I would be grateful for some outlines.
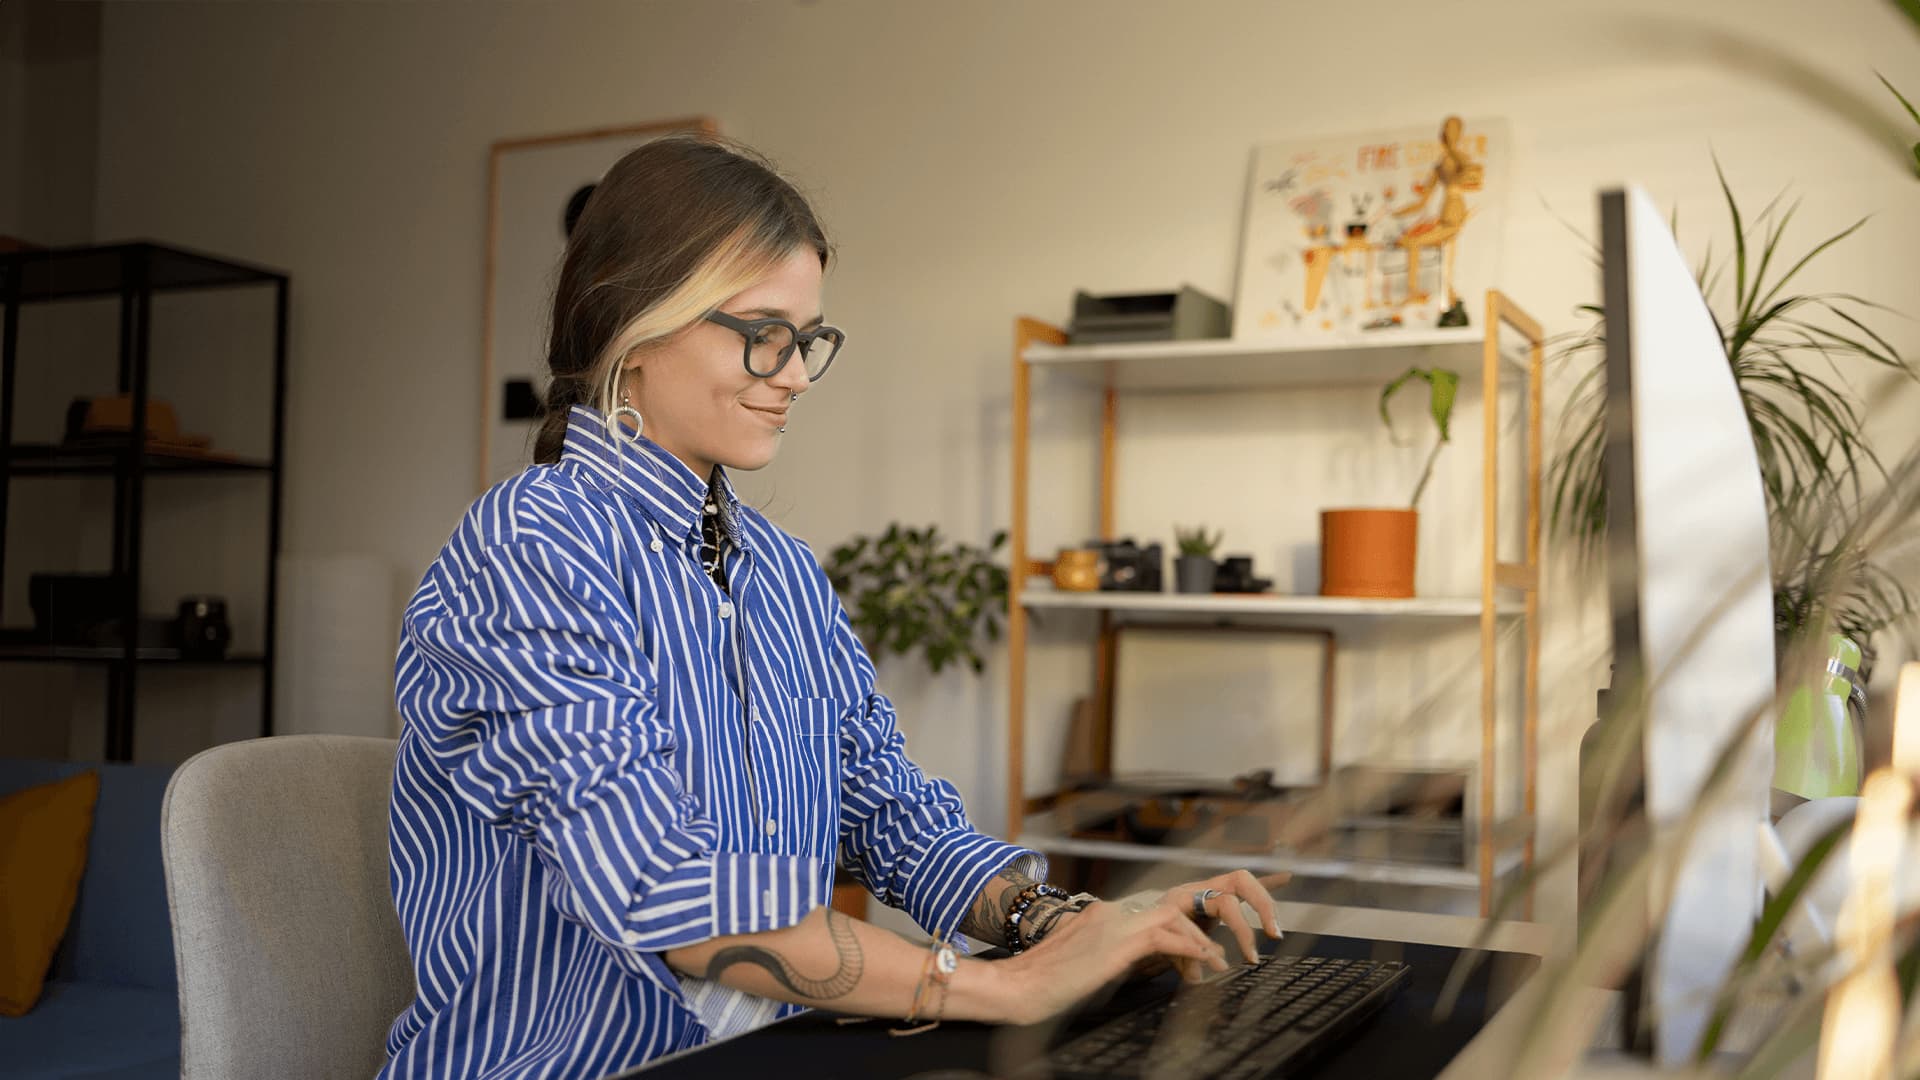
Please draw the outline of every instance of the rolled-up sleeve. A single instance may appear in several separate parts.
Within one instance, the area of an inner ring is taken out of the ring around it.
[[[406,614],[398,666],[399,708],[461,801],[490,823],[529,842],[549,872],[550,896],[561,915],[584,926],[630,969],[680,997],[680,986],[660,953],[716,937],[792,926],[825,900],[814,864],[802,857],[722,850],[717,827],[682,789],[671,764],[678,745],[659,712],[654,677],[633,615],[610,572],[594,571],[550,545],[512,541],[483,549],[469,578],[422,590]]]
[[[893,704],[876,690],[873,664],[836,597],[832,600],[830,659],[835,695],[853,706],[840,728],[841,773],[840,861],[884,903],[902,909],[931,934],[944,935],[954,930],[990,879],[1014,863],[1036,878],[1044,877],[1045,861],[1039,854],[980,833],[969,823],[958,791],[945,779],[930,778],[908,758]]]

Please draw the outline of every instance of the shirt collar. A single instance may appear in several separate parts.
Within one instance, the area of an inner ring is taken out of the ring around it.
[[[716,465],[712,477],[703,479],[679,459],[644,435],[634,439],[610,433],[603,413],[583,405],[571,406],[561,459],[579,463],[602,485],[628,498],[672,536],[697,535],[705,507],[711,501],[729,539],[744,546],[739,502],[724,468]]]

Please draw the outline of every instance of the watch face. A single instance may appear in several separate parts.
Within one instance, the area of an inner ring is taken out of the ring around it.
[[[957,955],[951,946],[942,945],[936,955],[936,967],[942,975],[950,976],[958,969]]]

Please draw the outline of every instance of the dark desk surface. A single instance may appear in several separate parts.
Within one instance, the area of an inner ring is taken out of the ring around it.
[[[643,1073],[647,1080],[766,1076],[787,1080],[918,1077],[929,1080],[1008,1075],[1043,1051],[1051,1033],[1033,1028],[1003,1028],[971,1023],[945,1023],[935,1030],[908,1037],[890,1037],[882,1020],[841,1026],[830,1014],[810,1012],[747,1035],[660,1062]],[[1298,1075],[1330,1079],[1346,1077],[1412,1079],[1436,1076],[1469,1041],[1536,963],[1535,957],[1504,953],[1487,954],[1450,1016],[1434,1017],[1440,993],[1461,949],[1290,933],[1280,946],[1286,952],[1341,957],[1404,960],[1413,970],[1398,997],[1335,1051]],[[1172,975],[1124,988],[1109,1002],[1068,1021],[1063,1031],[1051,1031],[1053,1044],[1171,989]]]

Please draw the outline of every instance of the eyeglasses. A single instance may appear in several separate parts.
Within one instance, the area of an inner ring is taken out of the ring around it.
[[[705,319],[740,333],[745,341],[743,361],[747,371],[756,377],[773,378],[798,351],[802,358],[809,382],[821,380],[846,339],[845,332],[835,327],[823,325],[808,331],[801,331],[788,321],[777,318],[743,319],[718,311],[706,313]]]

